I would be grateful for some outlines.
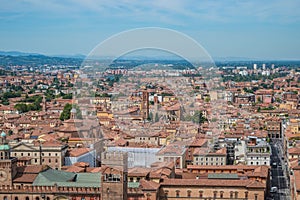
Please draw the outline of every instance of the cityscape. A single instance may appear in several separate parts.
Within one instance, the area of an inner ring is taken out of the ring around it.
[[[300,29],[299,2],[290,0],[263,4],[258,1],[185,2],[181,1],[126,2],[89,1],[85,2],[28,1],[12,2],[4,0],[0,9],[1,25],[4,29],[0,33],[0,200],[188,200],[192,199],[209,200],[231,199],[250,200],[300,200],[300,57],[298,53],[299,39],[293,32]],[[272,36],[269,30],[276,30]],[[250,25],[245,28],[244,22]]]

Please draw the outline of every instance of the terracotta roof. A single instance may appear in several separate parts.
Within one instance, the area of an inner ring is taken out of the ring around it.
[[[46,165],[31,165],[29,166],[23,166],[17,167],[17,171],[18,173],[29,174],[38,174],[40,172],[44,171],[50,167]]]
[[[145,177],[150,173],[151,169],[151,168],[135,167],[133,168],[129,168],[128,171],[128,176],[134,176]]]
[[[33,183],[35,179],[38,175],[38,173],[36,174],[17,174],[13,181],[15,183]]]
[[[140,181],[140,186],[142,189],[143,190],[152,190],[157,191],[160,186],[160,184],[153,181],[141,180]]]
[[[89,148],[76,148],[69,151],[69,156],[72,157],[77,157],[87,153],[91,151],[90,150]]]

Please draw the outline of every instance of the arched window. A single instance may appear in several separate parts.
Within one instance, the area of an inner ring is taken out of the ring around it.
[[[176,197],[180,197],[180,190],[176,190]]]
[[[13,198],[16,200],[18,200],[18,197]]]
[[[220,191],[220,198],[224,198],[223,195],[224,197],[224,192],[222,191]]]
[[[35,200],[40,200],[40,198],[38,197],[36,197]]]
[[[46,200],[50,200],[50,197],[47,197]]]
[[[165,190],[165,197],[169,197],[168,196],[169,191],[167,190]]]
[[[248,191],[246,191],[245,194],[245,199],[248,199]]]
[[[25,200],[29,200],[29,197],[26,197]]]
[[[187,197],[191,197],[191,192],[193,191],[189,190],[187,192]]]
[[[5,196],[4,195],[3,200],[8,200],[7,196]]]
[[[199,198],[203,198],[203,191],[199,191]]]
[[[233,196],[233,191],[230,191],[230,197],[232,200]]]
[[[235,197],[237,200],[238,196],[238,192],[235,192]]]
[[[214,199],[217,198],[217,191],[214,191],[213,193]]]

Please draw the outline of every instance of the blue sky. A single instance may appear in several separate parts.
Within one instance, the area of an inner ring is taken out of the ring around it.
[[[129,29],[145,27],[160,27],[173,29],[188,35],[197,41],[214,57],[243,57],[263,59],[300,59],[299,49],[300,45],[300,0],[254,0],[250,1],[240,0],[207,1],[193,0],[122,0],[115,1],[108,0],[0,0],[0,50],[8,51],[13,50],[42,53],[49,55],[70,54],[87,54],[98,44],[112,35]]]

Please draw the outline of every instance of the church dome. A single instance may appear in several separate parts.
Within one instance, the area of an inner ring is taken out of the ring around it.
[[[75,108],[72,108],[70,112],[72,113],[76,113],[77,112]]]
[[[6,133],[3,131],[2,130],[1,137],[6,137]]]

